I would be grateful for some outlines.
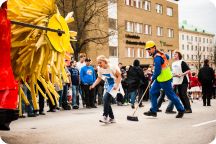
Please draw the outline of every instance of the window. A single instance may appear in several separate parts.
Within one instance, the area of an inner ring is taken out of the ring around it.
[[[193,36],[191,36],[191,41],[193,41]]]
[[[184,44],[182,44],[182,50],[184,50]]]
[[[141,0],[134,0],[135,2],[135,7],[138,8],[142,8],[141,4]]]
[[[191,59],[193,60],[193,55],[191,55]]]
[[[126,31],[129,32],[134,32],[134,23],[132,22],[126,21]]]
[[[195,51],[197,51],[197,46],[195,46]]]
[[[185,59],[185,55],[183,53],[182,58]]]
[[[150,34],[152,34],[151,25],[146,25],[148,24],[144,25],[145,30],[144,28],[144,34],[152,35]]]
[[[208,44],[208,37],[206,40]]]
[[[193,51],[193,45],[191,45],[191,51]]]
[[[188,54],[187,55],[187,60],[190,58]]]
[[[137,33],[142,33],[142,28],[143,30],[142,26],[144,26],[140,23],[134,23],[134,32]]]
[[[163,8],[161,4],[156,4],[156,11],[157,13],[162,14],[163,12]]]
[[[195,41],[197,42],[197,37],[195,37]]]
[[[173,8],[167,7],[167,15],[169,16],[173,16]]]
[[[138,48],[137,51],[137,57],[139,58],[143,58],[144,56],[144,49],[142,48]]]
[[[127,49],[126,52],[127,52],[126,55],[128,57],[134,57],[134,48],[125,48]]]
[[[187,42],[189,40],[189,36],[187,34]]]
[[[173,38],[174,36],[174,30],[173,29],[169,29],[168,27],[168,36],[169,38]]]
[[[189,50],[189,45],[187,45],[187,50]]]
[[[112,30],[117,30],[117,20],[115,19],[109,18],[109,28],[114,29]]]
[[[117,47],[110,46],[109,49],[109,56],[117,57]]]
[[[203,52],[205,52],[205,47],[203,47]]]
[[[163,36],[163,28],[161,27],[157,27],[157,36]]]
[[[203,38],[203,43],[205,43],[205,38]]]
[[[184,40],[184,35],[182,33],[182,40]]]
[[[130,1],[132,0],[125,0],[125,4],[128,5],[130,5]]]
[[[212,43],[212,39],[210,39],[209,41],[210,45]]]
[[[151,10],[151,2],[146,0],[144,1],[143,2],[143,6],[144,10],[149,11]]]

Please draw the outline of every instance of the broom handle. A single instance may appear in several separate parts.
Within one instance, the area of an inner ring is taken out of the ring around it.
[[[139,102],[137,106],[134,111],[132,116],[134,116],[134,115],[136,112],[139,106],[142,101],[142,100],[148,89],[152,83],[150,81],[146,89]]]

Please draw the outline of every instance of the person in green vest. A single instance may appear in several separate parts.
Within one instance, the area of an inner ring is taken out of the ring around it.
[[[158,108],[157,107],[157,99],[160,94],[160,89],[163,89],[168,98],[173,102],[175,106],[178,111],[178,113],[176,116],[176,118],[182,118],[185,110],[176,94],[175,93],[172,87],[172,74],[171,70],[169,66],[169,56],[165,54],[162,52],[158,51],[154,42],[155,41],[147,41],[145,47],[146,50],[148,51],[149,55],[153,57],[154,61],[154,72],[151,79],[152,85],[150,91],[151,108],[150,109],[148,112],[144,112],[144,115],[156,117]]]

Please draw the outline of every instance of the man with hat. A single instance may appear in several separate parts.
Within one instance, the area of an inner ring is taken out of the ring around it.
[[[154,42],[152,41],[147,41],[145,47],[151,57],[152,56],[154,59],[154,72],[151,79],[152,83],[153,83],[151,88],[150,91],[151,108],[150,109],[148,112],[144,112],[144,115],[156,117],[157,115],[157,99],[160,94],[160,89],[162,88],[169,99],[173,102],[176,107],[177,111],[178,109],[178,115],[177,113],[176,118],[182,118],[184,114],[185,109],[184,108],[180,102],[180,101],[174,92],[172,86],[171,81],[172,83],[172,74],[171,70],[169,66],[169,60],[168,62],[169,57],[162,52],[158,51]]]

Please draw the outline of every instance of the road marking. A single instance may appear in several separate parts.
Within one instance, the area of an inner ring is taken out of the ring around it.
[[[4,142],[1,138],[0,136],[0,144],[8,144]]]
[[[197,127],[205,125],[216,122],[216,120],[211,120],[213,121],[209,121],[198,124],[193,125],[193,127]]]

